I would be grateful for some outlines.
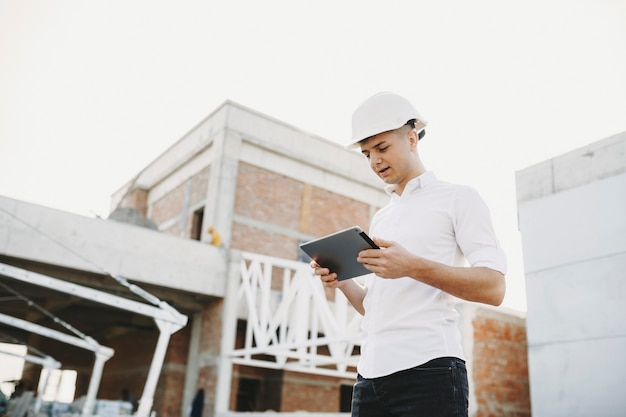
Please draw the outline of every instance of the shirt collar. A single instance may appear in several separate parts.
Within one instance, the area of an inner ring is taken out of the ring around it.
[[[403,193],[410,192],[426,187],[437,179],[433,171],[427,171],[419,176],[412,179],[406,185]],[[384,187],[385,192],[389,195],[395,195],[395,184],[389,184]]]

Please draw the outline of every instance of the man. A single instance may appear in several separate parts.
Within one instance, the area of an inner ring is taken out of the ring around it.
[[[418,152],[419,141],[425,134],[426,122],[408,100],[393,93],[380,93],[366,100],[353,114],[351,147],[358,148],[369,162],[371,168],[386,184],[385,189],[390,196],[389,204],[377,212],[372,220],[369,231],[379,248],[361,251],[357,259],[372,273],[366,276],[363,286],[355,280],[338,281],[335,273],[313,261],[311,265],[326,286],[340,289],[363,318],[362,328],[365,334],[352,401],[352,417],[468,416],[468,381],[457,324],[458,314],[454,307],[458,299],[495,305],[501,305],[505,291],[506,260],[494,233],[488,209],[478,193],[471,188],[441,181],[423,165]]]

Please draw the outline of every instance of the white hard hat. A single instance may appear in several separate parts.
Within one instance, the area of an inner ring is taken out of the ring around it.
[[[403,97],[393,93],[387,92],[381,92],[371,97],[361,104],[354,112],[352,116],[352,136],[350,142],[347,146],[348,148],[356,147],[361,140],[371,137],[380,133],[397,129],[405,125],[409,121],[414,119],[417,121],[416,126],[418,133],[424,129],[428,122],[422,118],[413,105]]]

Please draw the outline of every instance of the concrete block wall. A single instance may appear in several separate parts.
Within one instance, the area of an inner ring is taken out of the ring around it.
[[[623,173],[625,169],[626,153],[626,132],[623,132],[553,158],[516,172],[516,187],[518,203],[540,199],[573,188],[580,187],[599,180]]]
[[[626,285],[626,216],[626,132],[551,159],[517,173],[519,225],[522,237],[528,305],[528,336],[532,410],[533,416],[624,416],[626,411],[626,398],[622,393],[626,371],[622,355],[626,350],[626,324],[622,318],[626,316]]]

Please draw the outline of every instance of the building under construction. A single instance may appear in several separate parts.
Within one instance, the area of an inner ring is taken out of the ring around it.
[[[34,392],[39,384],[42,367],[76,370],[76,398],[83,398],[81,414],[93,414],[97,400],[118,400],[123,392],[136,399],[133,410],[138,416],[185,417],[199,389],[204,393],[203,416],[226,416],[239,412],[296,412],[339,414],[348,412],[360,345],[359,318],[339,291],[325,289],[314,276],[298,244],[357,224],[366,230],[371,217],[389,198],[358,153],[232,102],[226,102],[125,184],[113,196],[109,219],[89,218],[6,198],[0,198],[0,341],[30,346],[22,379]],[[459,305],[460,323],[469,374],[471,415],[530,415],[525,318],[508,310],[465,303]]]

